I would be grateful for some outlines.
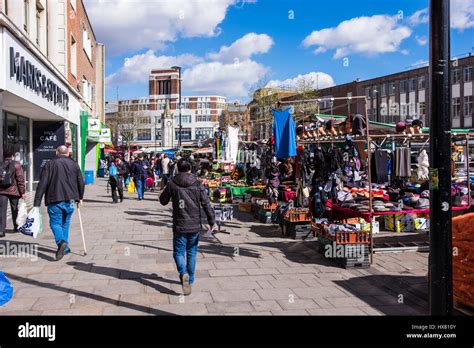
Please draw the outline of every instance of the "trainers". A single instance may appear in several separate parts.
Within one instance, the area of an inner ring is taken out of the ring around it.
[[[56,254],[56,261],[58,261],[60,260],[64,257],[66,248],[67,246],[65,241],[61,241],[57,251]]]
[[[184,274],[182,277],[182,286],[184,295],[186,296],[191,294],[191,286],[189,282],[189,276],[188,274]]]

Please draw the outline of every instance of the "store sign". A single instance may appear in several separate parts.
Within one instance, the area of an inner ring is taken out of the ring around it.
[[[42,168],[52,159],[55,157],[57,147],[65,144],[65,128],[63,122],[39,122],[35,121],[33,124],[33,164],[34,166],[33,171],[34,179],[35,181],[39,180]]]
[[[99,142],[111,142],[111,132],[110,128],[102,128],[100,132]]]
[[[100,134],[101,126],[101,124],[99,120],[98,119],[90,118],[88,120],[88,133],[94,133],[98,135]]]
[[[53,104],[60,107],[65,110],[69,110],[69,97],[66,91],[64,90],[28,59],[20,55],[20,53],[15,51],[14,47],[10,47],[10,79],[16,79],[17,83],[22,84]]]

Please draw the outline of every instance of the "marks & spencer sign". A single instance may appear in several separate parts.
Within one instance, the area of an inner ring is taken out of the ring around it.
[[[15,51],[14,47],[10,47],[10,79],[16,79],[17,83],[22,84],[46,100],[65,110],[69,110],[69,97],[66,91],[64,90],[50,78],[38,67],[29,60]]]

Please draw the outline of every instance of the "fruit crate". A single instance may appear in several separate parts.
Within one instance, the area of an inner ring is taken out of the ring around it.
[[[273,204],[268,203],[264,203],[262,209],[272,211],[270,212],[274,212],[278,207],[277,203],[271,203]]]
[[[330,260],[337,265],[346,269],[351,268],[370,268],[370,256],[369,245],[365,244],[335,244],[334,241],[322,236],[318,236],[319,251],[322,256],[328,260]],[[334,245],[338,245],[338,246],[343,248],[344,257],[327,257],[327,248],[332,249]]]
[[[311,214],[308,208],[296,208],[292,209],[289,209],[285,215],[284,219],[291,222],[311,222]]]
[[[311,238],[315,235],[312,229],[310,224],[303,222],[292,223],[292,222],[285,221],[285,235],[293,239],[298,239],[302,240]]]
[[[338,244],[370,244],[370,231],[338,231],[334,234],[331,234],[326,231],[323,225],[312,223],[312,228],[314,232],[315,230],[316,235],[322,236]]]

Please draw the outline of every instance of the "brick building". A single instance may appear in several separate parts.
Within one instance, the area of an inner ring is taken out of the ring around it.
[[[248,108],[246,104],[242,104],[238,102],[228,103],[225,109],[220,118],[219,127],[225,128],[230,125],[234,125],[237,124],[240,128],[240,139],[247,141],[251,141],[251,135],[252,133],[250,125],[250,113]]]
[[[162,141],[162,134],[166,125],[161,121],[167,104],[174,121],[172,127],[173,146],[177,146],[179,137],[179,71],[175,69],[158,69],[151,71],[149,78],[149,96],[145,98],[118,100],[118,112],[134,114],[139,119],[139,123],[134,144],[146,148],[159,147],[163,146]],[[211,138],[218,125],[221,115],[226,107],[226,97],[211,95],[207,96],[181,96],[181,118],[182,128],[181,137],[183,146],[196,146],[200,140]],[[106,116],[113,117],[113,113]]]

